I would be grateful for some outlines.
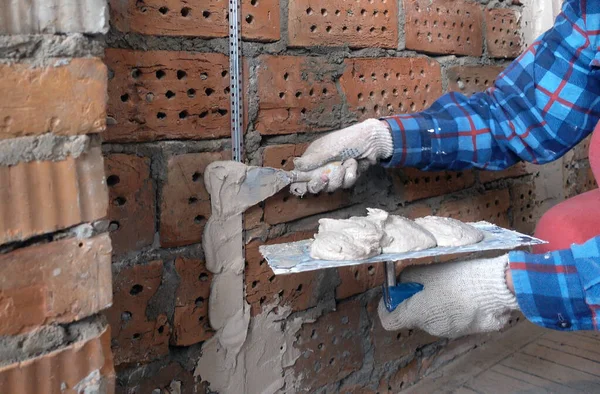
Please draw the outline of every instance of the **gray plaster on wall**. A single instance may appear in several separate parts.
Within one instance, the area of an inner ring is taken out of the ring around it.
[[[35,137],[21,137],[12,139],[0,140],[0,166],[10,166],[15,165],[21,162],[42,161],[58,161],[66,159],[69,156],[76,158],[89,149],[92,145],[97,146],[99,142],[98,138],[90,137],[86,135],[78,136],[57,136],[50,133]]]

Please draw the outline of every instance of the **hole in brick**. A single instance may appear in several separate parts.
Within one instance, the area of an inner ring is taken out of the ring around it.
[[[127,102],[129,99],[129,95],[127,93],[122,95],[121,94],[120,98],[122,102]]]
[[[312,329],[311,335],[311,339],[316,339],[317,337],[316,329]]]
[[[382,28],[381,26],[381,31],[384,32],[388,29],[384,26]]]
[[[195,306],[199,308],[203,306],[204,302],[204,298],[202,297],[198,297],[195,301]]]
[[[208,276],[209,278],[208,274],[204,273],[202,273],[199,275],[199,279],[201,282],[205,282],[208,281]]]
[[[204,111],[200,113],[199,116],[200,118],[204,118],[208,115],[208,111]]]
[[[192,176],[192,178],[193,182],[197,182],[201,180],[202,178],[202,174],[198,173],[200,172],[195,172]]]
[[[369,32],[373,33],[375,30],[374,26],[373,28],[372,26],[369,30]]]
[[[141,338],[141,334],[139,333],[134,333],[132,337],[135,340],[139,340]]]
[[[369,264],[367,271],[368,269],[368,274],[370,275],[374,275],[375,271],[374,266],[370,265]]]
[[[175,97],[175,93],[172,91],[168,90],[165,94],[165,97],[166,95],[167,99],[171,99],[171,98]]]
[[[252,288],[255,288],[257,286],[258,282],[259,281],[253,281],[251,285]]]
[[[157,79],[161,79],[165,77],[166,75],[165,71],[161,70],[159,70],[155,72],[155,74]]]
[[[196,93],[196,90],[191,88],[187,90],[187,96],[190,98],[194,98]]]
[[[319,343],[318,345],[318,349],[321,350],[323,350],[324,346],[324,345],[323,343]]]
[[[284,294],[284,290],[281,290],[278,294],[279,297],[282,298],[283,298]]]
[[[111,187],[118,184],[120,181],[120,180],[119,176],[115,175],[111,175],[107,177],[107,184],[110,188]]]
[[[132,313],[128,311],[124,311],[121,315],[121,320],[124,322],[128,322],[132,317]]]
[[[162,119],[161,120],[166,118],[166,113],[162,112],[158,112],[156,116],[157,116],[158,119]]]
[[[191,11],[191,8],[187,7],[183,7],[185,8],[182,8],[180,12],[183,17],[188,17]]]
[[[365,9],[362,9],[360,12],[362,16],[365,16],[367,12]]]
[[[266,296],[261,296],[259,302],[261,306],[265,301],[266,299]]]
[[[285,97],[285,93],[284,92],[280,92],[279,95],[280,99],[283,99]]]
[[[300,283],[296,289],[297,293],[298,292],[302,291],[303,285],[301,284]]]
[[[348,29],[347,26],[343,26],[342,29],[342,31],[346,31]]]
[[[184,70],[178,70],[177,73],[177,79],[182,80],[182,79],[186,78],[187,74]]]
[[[332,28],[331,26],[327,26],[326,28],[326,32],[329,33],[331,32]]]
[[[169,9],[168,8],[163,6],[159,8],[159,12],[164,15],[168,13]]]
[[[322,10],[321,8],[321,14],[322,16],[326,16],[327,14],[327,10],[323,8]]]
[[[328,90],[325,88],[322,89],[322,94],[325,95],[329,94],[328,93]]]
[[[205,91],[206,96],[209,96],[213,94],[214,93],[214,89],[210,88],[206,88]]]
[[[307,15],[312,15],[313,11],[312,8],[307,8],[306,11]]]
[[[299,90],[298,92],[295,93],[295,97],[298,98],[300,98],[302,94]]]
[[[253,15],[249,14],[248,14],[245,19],[248,24],[251,24],[252,23],[254,19]]]
[[[78,247],[81,247],[79,248],[83,247],[83,243],[81,241],[78,245]]]
[[[205,317],[203,316],[199,316],[198,321],[201,322],[203,321]]]
[[[357,32],[360,32],[362,30],[361,26],[357,26],[356,29]]]
[[[188,204],[194,204],[198,202],[198,198],[194,197],[189,197],[188,202]]]
[[[228,111],[225,109],[217,109],[216,112],[217,113],[221,116],[223,116],[227,115]]]
[[[143,286],[139,284],[134,284],[130,290],[130,295],[135,295],[133,296],[140,294],[143,290]]]
[[[212,15],[211,14],[210,12],[205,10],[205,12],[204,10],[202,14],[203,16],[203,17],[207,19],[208,18]]]
[[[179,113],[179,117],[180,119],[184,119],[188,117],[189,114],[188,111],[184,110]]]
[[[273,282],[275,280],[276,276],[275,275],[271,275],[273,276],[269,277],[269,282]]]
[[[208,74],[205,72],[204,72],[200,74],[200,78],[203,80],[206,80],[208,78]]]
[[[317,28],[317,27],[316,25],[312,25],[310,28],[311,33],[312,32],[315,32]]]
[[[197,215],[194,219],[194,223],[196,224],[200,224],[205,221],[205,217],[201,215]]]
[[[336,16],[339,16],[341,12],[339,11],[341,10],[336,10],[335,13]]]
[[[329,361],[329,365],[333,365],[335,362],[335,358],[331,358]]]
[[[141,75],[141,71],[138,69],[133,69],[131,72],[131,76],[135,79],[139,78]]]
[[[118,197],[113,200],[113,204],[117,206],[121,206],[125,204],[126,203],[126,199],[123,197]]]
[[[158,331],[159,334],[162,334],[164,331],[164,326],[160,326],[157,331]]]
[[[349,318],[347,316],[343,316],[341,320],[341,323],[345,325],[349,323]]]
[[[306,112],[306,108],[302,108],[301,111],[300,111],[303,116]]]
[[[146,96],[146,101],[148,102],[152,102],[154,97],[154,94],[152,93],[148,93]]]

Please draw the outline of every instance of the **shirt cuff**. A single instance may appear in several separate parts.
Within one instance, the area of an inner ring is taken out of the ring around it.
[[[394,148],[392,156],[389,158],[380,162],[381,165],[388,168],[399,167],[412,167],[419,168],[428,163],[431,149],[430,138],[423,130],[427,130],[431,128],[423,124],[424,119],[416,115],[398,115],[400,116],[387,117],[379,119],[387,122],[390,128],[392,136]]]
[[[586,302],[585,293],[579,278],[576,262],[570,250],[564,250],[540,255],[536,255],[518,251],[509,252],[509,262],[516,296],[521,310],[528,320],[540,326],[551,329],[564,331],[585,330],[594,330],[592,311]]]

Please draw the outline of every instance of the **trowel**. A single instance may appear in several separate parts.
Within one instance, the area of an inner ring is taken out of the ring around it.
[[[317,260],[310,257],[310,247],[313,239],[281,244],[265,245],[259,247],[260,252],[276,275],[296,273],[323,269],[366,264],[385,263],[385,277],[383,285],[383,300],[388,311],[392,312],[401,303],[423,289],[423,285],[416,283],[396,283],[396,277],[395,262],[405,261],[420,258],[452,255],[457,254],[480,253],[484,251],[505,250],[510,250],[525,246],[545,244],[546,242],[539,239],[494,225],[484,221],[469,224],[478,229],[484,234],[484,239],[476,244],[454,247],[438,247],[414,252],[381,254],[364,260],[350,261],[337,261]]]

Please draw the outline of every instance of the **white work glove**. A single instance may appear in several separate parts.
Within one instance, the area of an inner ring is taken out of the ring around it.
[[[390,158],[393,153],[393,142],[391,132],[388,125],[384,122],[376,119],[369,119],[362,122],[341,130],[336,131],[314,141],[300,158],[295,158],[294,163],[296,172],[307,172],[314,171],[332,162],[339,162],[341,166],[335,179],[325,176],[320,173],[312,179],[311,187],[305,189],[312,193],[318,193],[324,190],[330,192],[340,188],[348,188],[353,186],[360,173],[370,165],[375,164],[378,160]],[[294,192],[295,184],[292,188],[292,193],[299,194]]]
[[[432,335],[440,337],[453,338],[470,334],[500,330],[508,322],[510,311],[519,309],[516,298],[507,287],[505,273],[508,263],[508,255],[491,259],[484,259],[410,267],[402,272],[400,282],[416,282],[424,285],[424,289],[399,305],[392,313],[388,312],[382,300],[379,305],[378,311],[383,327],[390,331],[415,328],[421,329]]]

